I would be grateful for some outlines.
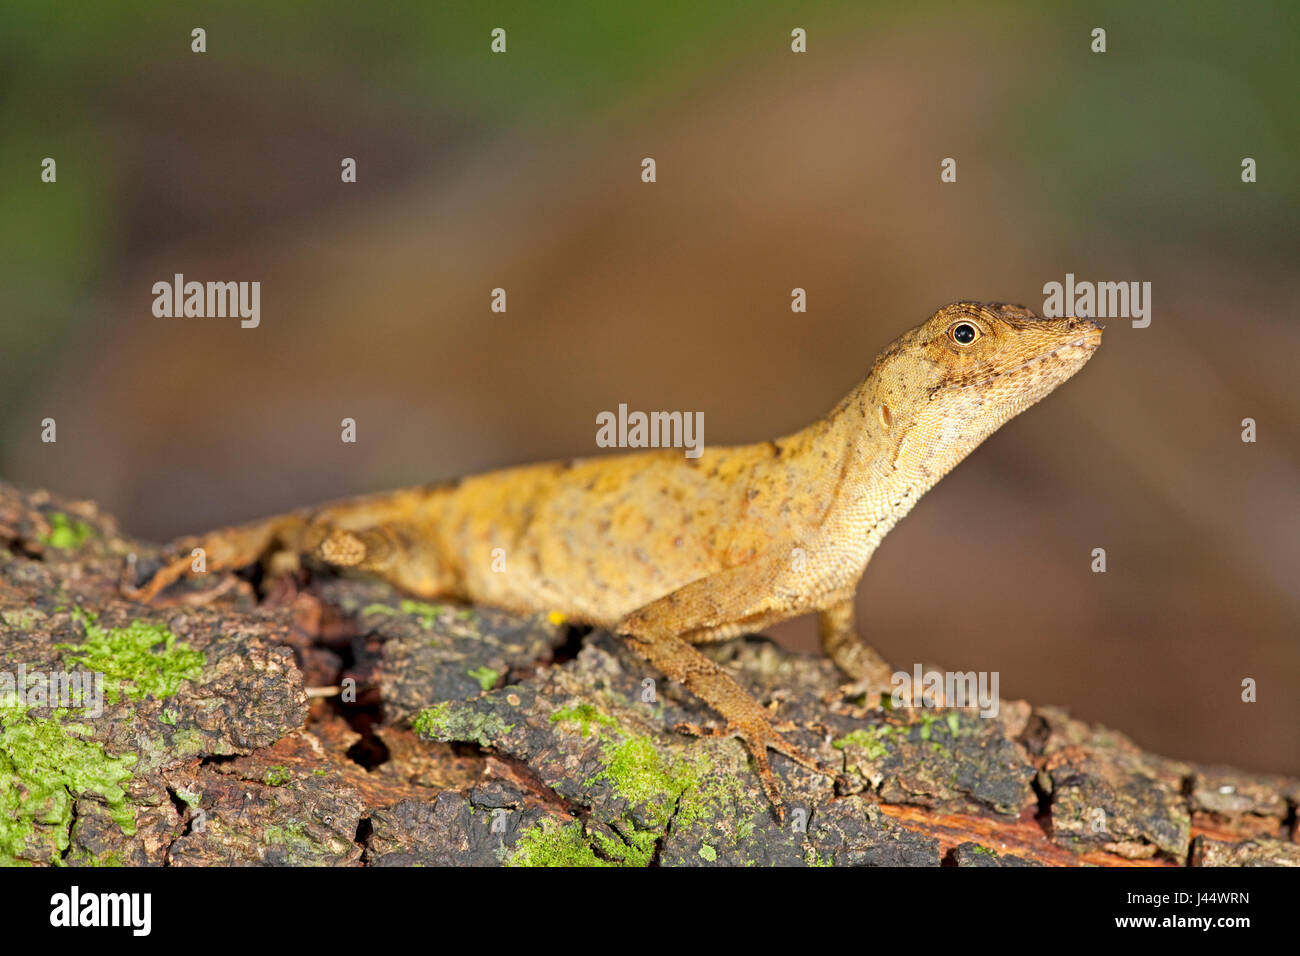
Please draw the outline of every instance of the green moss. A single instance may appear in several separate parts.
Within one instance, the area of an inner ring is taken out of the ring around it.
[[[960,734],[960,717],[956,711],[950,711],[942,715],[927,711],[923,711],[920,716],[921,727],[920,736],[922,740],[929,740],[933,732],[933,726],[941,721],[948,730],[950,736],[955,740]]]
[[[584,834],[582,824],[576,820],[562,826],[551,819],[545,819],[522,834],[507,861],[507,865],[513,867],[608,867],[616,864],[598,857]]]
[[[204,654],[179,641],[165,626],[134,621],[128,627],[107,629],[98,627],[96,614],[76,608],[73,613],[82,621],[87,637],[82,645],[55,644],[55,649],[76,651],[78,653],[65,655],[64,662],[69,669],[76,665],[104,674],[104,690],[109,703],[116,703],[120,693],[133,701],[150,695],[160,699],[175,695],[182,680],[197,680],[206,661]]]
[[[290,781],[291,775],[289,771],[286,767],[277,765],[268,769],[264,775],[263,781],[267,786],[276,787],[282,786]]]
[[[45,545],[60,549],[73,549],[78,547],[93,533],[93,529],[83,521],[70,519],[65,513],[55,511],[47,515],[51,530],[47,535],[43,535],[39,538]]]
[[[625,839],[632,843],[642,831],[659,840],[671,819],[675,829],[684,831],[701,822],[714,828],[715,835],[727,837],[732,844],[739,845],[753,836],[756,815],[766,812],[766,804],[755,799],[745,783],[746,776],[715,767],[707,749],[694,748],[689,756],[658,750],[650,737],[632,737],[616,744],[610,742],[605,745],[608,767],[588,781],[587,786],[604,778],[637,810],[636,819],[642,822],[650,821],[650,830],[638,830],[625,818]]]
[[[948,747],[936,740],[931,739],[934,734],[934,728],[937,723],[950,731],[950,739],[955,738],[960,728],[959,719],[954,711],[944,715],[925,711],[920,716],[919,737],[923,742],[927,742],[931,751],[946,758],[952,758],[952,752]]]
[[[815,848],[809,847],[806,852],[805,857],[806,865],[810,867],[833,867],[833,857],[820,857]]]
[[[467,672],[469,676],[477,681],[484,692],[491,690],[495,685],[500,675],[497,670],[484,666],[472,669]]]
[[[469,707],[453,707],[451,702],[444,702],[423,711],[412,720],[412,727],[420,735],[431,739],[447,741],[465,741],[474,742],[484,747],[491,746],[492,739],[510,732],[515,725],[508,724],[494,713],[476,711]]]
[[[938,726],[940,735],[945,727],[951,739],[955,739],[961,731],[959,714],[952,711],[942,714],[929,711],[921,711],[916,723],[901,725],[882,724],[874,727],[855,730],[832,742],[833,746],[842,750],[850,746],[860,748],[865,751],[865,758],[870,761],[882,759],[891,752],[887,742],[891,735],[897,735],[905,739],[918,740],[932,752],[948,757],[953,756],[950,749],[934,737]]]
[[[610,830],[595,829],[588,835],[576,827],[568,831],[543,830],[531,835],[520,860],[565,858],[571,862],[560,864],[530,862],[513,865],[596,865],[649,866],[671,821],[674,829],[684,829],[703,821],[714,835],[701,844],[703,859],[717,859],[716,837],[738,843],[753,835],[756,815],[767,810],[748,790],[745,776],[716,768],[710,754],[720,743],[684,750],[660,745],[654,737],[625,734],[617,720],[586,701],[556,710],[550,717],[550,722],[572,724],[585,736],[596,734],[600,739],[603,767],[582,783],[585,789],[604,783],[625,802],[628,809],[613,820],[603,820]],[[546,854],[531,849],[534,841],[546,846]]]
[[[174,732],[171,736],[170,753],[173,757],[183,757],[205,752],[209,746],[208,742],[202,732],[195,728],[189,728]]]
[[[265,845],[281,845],[286,847],[289,861],[294,862],[300,859],[309,859],[314,855],[317,848],[315,841],[305,833],[303,825],[299,822],[294,821],[281,826],[268,826],[264,832],[263,837]]]
[[[165,709],[159,713],[159,721],[170,726],[175,726],[177,719],[175,713]]]
[[[715,848],[707,844],[702,844],[698,852],[699,856],[709,862],[716,862],[717,858],[717,852]]]
[[[997,852],[987,847],[980,845],[976,845],[972,848],[972,852],[989,856],[996,859],[998,856]]]
[[[681,793],[674,818],[674,828],[687,828],[698,821],[717,823],[733,837],[733,843],[738,845],[749,839],[753,832],[755,816],[770,812],[764,799],[756,800],[744,782],[747,775],[729,772],[723,768],[715,768],[706,754],[700,753],[694,758],[692,766],[693,780]]]
[[[399,603],[400,610],[404,613],[416,616],[419,620],[422,627],[432,628],[436,618],[446,612],[447,606],[417,601],[409,599],[402,599]]]
[[[117,868],[124,865],[120,852],[116,851],[112,851],[99,857],[89,857],[79,862],[84,866],[100,868],[108,867]]]
[[[62,724],[58,718],[32,719],[20,708],[0,710],[0,779],[7,782],[0,790],[0,862],[12,863],[23,850],[38,824],[50,825],[56,831],[50,859],[67,847],[75,799],[87,794],[99,795],[107,804],[112,820],[128,835],[135,833],[135,812],[127,799],[123,786],[131,779],[131,768],[138,760],[136,753],[110,757],[100,743],[83,738],[89,731],[78,724]]]
[[[882,725],[869,729],[857,729],[834,741],[831,746],[841,750],[851,746],[863,749],[868,760],[877,760],[889,755],[889,749],[883,741],[891,732],[888,726]]]
[[[575,723],[579,725],[579,729],[582,736],[589,736],[593,725],[611,728],[617,728],[618,724],[616,720],[602,712],[592,704],[583,702],[576,705],[556,710],[549,718],[550,723]]]
[[[717,854],[717,839],[738,845],[752,836],[757,816],[768,811],[765,803],[748,789],[745,775],[714,766],[711,750],[728,744],[718,743],[683,750],[663,747],[654,737],[623,734],[617,721],[586,702],[556,711],[550,719],[555,723],[576,723],[583,734],[596,733],[599,737],[604,766],[582,784],[587,788],[603,783],[626,802],[627,810],[614,819],[604,821],[613,833],[596,830],[582,839],[599,860],[625,866],[649,866],[671,821],[675,830],[686,830],[699,823],[708,827],[709,836],[704,855]]]
[[[699,772],[696,766],[684,758],[675,758],[661,753],[651,738],[643,736],[633,736],[617,743],[610,742],[605,745],[606,767],[583,784],[589,787],[602,780],[608,781],[617,793],[624,797],[631,806],[641,808],[659,829],[665,827],[680,797],[688,789],[699,784]]]
[[[634,831],[625,842],[598,831],[587,834],[580,821],[573,821],[562,826],[547,818],[522,835],[507,860],[507,865],[514,867],[646,867],[652,860],[659,834],[648,831]]]
[[[105,853],[99,856],[92,855],[83,848],[79,848],[55,865],[64,865],[93,868],[119,868],[126,865],[120,851],[116,850]]]
[[[439,738],[445,735],[451,713],[451,702],[443,702],[422,711],[411,721],[412,728],[420,735],[432,738]]]
[[[658,831],[630,828],[622,840],[614,839],[601,832],[595,832],[592,836],[594,843],[605,857],[624,867],[646,867],[652,861],[658,841],[662,835],[662,831]]]
[[[432,628],[437,618],[446,613],[449,609],[447,605],[435,604],[408,599],[402,599],[397,609],[381,603],[374,603],[364,606],[361,610],[361,615],[378,614],[394,616],[400,613],[417,617],[422,627],[427,629]],[[470,610],[459,612],[472,616],[474,612]]]

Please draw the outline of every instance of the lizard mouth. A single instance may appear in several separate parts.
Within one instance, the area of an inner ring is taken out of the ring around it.
[[[1101,339],[1101,331],[1098,327],[1091,334],[1063,344],[1014,366],[999,371],[975,381],[957,383],[940,388],[939,391],[957,390],[988,385],[998,380],[1023,371],[1037,364],[1054,358],[1069,349],[1079,348],[1085,350],[1087,353],[1072,372],[1077,371],[1099,346]]]

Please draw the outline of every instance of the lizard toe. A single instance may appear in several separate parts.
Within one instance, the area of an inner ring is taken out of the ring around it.
[[[721,728],[714,726],[708,726],[685,722],[679,722],[673,726],[674,731],[696,737],[703,738],[725,736],[737,736],[728,728]]]
[[[826,770],[815,757],[803,749],[791,743],[778,734],[774,734],[774,739],[767,740],[767,747],[780,753],[807,769],[822,775],[831,776],[835,775]]]

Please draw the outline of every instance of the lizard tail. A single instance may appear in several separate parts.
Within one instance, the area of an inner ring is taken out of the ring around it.
[[[446,569],[437,528],[442,505],[451,490],[451,486],[425,486],[335,502],[318,508],[302,510],[197,536],[178,539],[164,551],[164,565],[139,587],[124,579],[119,588],[128,599],[147,602],[175,581],[191,575],[243,568],[279,555],[311,555],[328,564],[371,571],[422,596],[452,593],[457,577]],[[134,575],[134,564],[128,563],[127,577]]]

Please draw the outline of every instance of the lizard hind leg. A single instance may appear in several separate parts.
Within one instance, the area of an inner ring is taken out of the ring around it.
[[[430,583],[430,568],[437,567],[430,529],[407,521],[409,515],[425,515],[430,507],[444,500],[451,486],[430,485],[336,501],[316,508],[299,510],[198,536],[179,539],[164,551],[164,566],[139,588],[124,581],[119,589],[129,598],[146,602],[172,583],[190,574],[247,567],[267,558],[284,559],[287,566],[296,566],[300,554],[321,552],[316,556],[336,565],[374,570],[398,585],[423,596],[439,592]],[[193,549],[203,548],[205,565],[195,566]],[[448,576],[444,570],[438,583],[445,583]],[[421,531],[430,536],[421,545]],[[339,529],[348,529],[348,533],[332,533]]]
[[[381,571],[392,563],[395,549],[391,533],[384,525],[354,530],[338,527],[327,521],[318,521],[309,526],[304,533],[302,545],[303,552],[333,566],[377,571]]]
[[[400,589],[423,598],[454,593],[454,577],[445,563],[441,561],[428,529],[409,522],[393,521],[357,528],[340,527],[327,520],[314,521],[303,534],[302,551],[329,565],[340,568],[353,568],[377,575]]]
[[[180,538],[164,550],[162,567],[148,580],[138,587],[123,581],[119,589],[124,596],[135,601],[148,602],[173,582],[194,574],[236,569],[254,564],[281,545],[295,549],[297,535],[305,523],[303,515],[293,513],[283,516],[219,530],[204,535]]]

